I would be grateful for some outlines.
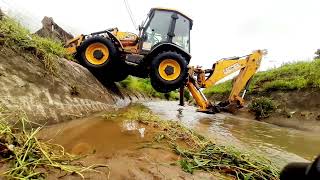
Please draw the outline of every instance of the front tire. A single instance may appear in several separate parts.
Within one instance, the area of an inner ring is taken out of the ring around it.
[[[159,54],[152,60],[151,64],[151,68],[150,75],[151,83],[154,89],[159,92],[166,93],[177,89],[181,87],[185,82],[187,78],[188,72],[187,64],[188,66],[188,64],[185,58],[180,54],[176,52],[169,51],[167,52],[163,52]]]

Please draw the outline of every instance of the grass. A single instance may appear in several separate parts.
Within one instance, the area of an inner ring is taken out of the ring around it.
[[[101,172],[94,169],[100,167],[108,167],[104,165],[94,165],[87,167],[81,166],[83,165],[72,163],[80,157],[69,154],[65,152],[62,146],[48,142],[44,142],[38,139],[36,135],[43,127],[32,128],[33,123],[23,116],[22,115],[15,124],[11,125],[7,121],[13,116],[5,112],[5,109],[2,108],[0,121],[0,151],[1,163],[4,163],[8,165],[7,169],[2,169],[0,176],[3,176],[9,179],[45,179],[49,172],[55,172],[54,169],[60,170],[69,174],[77,174],[84,179],[83,173],[87,171],[94,172]]]
[[[150,79],[146,79],[130,76],[124,80],[120,82],[120,85],[125,88],[128,89],[135,91],[141,92],[152,97],[164,99],[173,100],[177,100],[179,99],[179,95],[178,91],[174,91],[167,93],[161,93],[154,90],[151,84]]]
[[[320,58],[312,61],[306,62],[301,61],[301,62],[288,63],[281,66],[281,67],[262,72],[258,72],[254,77],[250,86],[250,92],[266,92],[278,90],[295,90],[309,88],[320,88],[320,73],[319,69],[320,67]],[[229,80],[207,89],[203,92],[207,95],[210,96],[214,94],[228,94],[231,89],[231,80]]]
[[[263,179],[278,179],[279,169],[266,159],[251,153],[240,151],[232,147],[218,145],[207,138],[187,128],[179,122],[162,120],[157,116],[153,115],[147,108],[137,105],[140,107],[129,110],[121,115],[126,119],[138,122],[147,126],[156,128],[158,133],[154,137],[155,142],[168,144],[172,151],[179,155],[181,159],[177,163],[185,172],[192,173],[196,170],[201,170],[209,172],[218,172],[233,179],[244,179],[248,180]],[[107,114],[103,117],[107,119],[115,119],[114,115]]]
[[[228,80],[228,81],[221,83],[218,84],[212,87],[208,88],[207,88],[202,92],[206,95],[211,96],[215,94],[220,94],[225,95],[230,93],[232,86],[232,80]]]
[[[8,17],[4,17],[4,19],[0,21],[0,44],[6,47],[13,49],[17,51],[21,51],[25,53],[31,54],[35,56],[41,60],[44,64],[46,69],[52,73],[56,72],[57,68],[57,57],[63,57],[71,60],[72,56],[67,54],[67,52],[61,43],[47,38],[39,37],[38,35],[32,34],[24,27],[14,20]]]

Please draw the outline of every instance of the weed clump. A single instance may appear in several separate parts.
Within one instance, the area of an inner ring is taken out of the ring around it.
[[[56,169],[72,174],[77,174],[83,178],[84,178],[83,174],[85,171],[100,172],[94,169],[97,167],[107,167],[104,165],[95,165],[87,167],[77,164],[73,164],[74,161],[80,158],[65,152],[63,147],[59,145],[40,141],[36,136],[41,129],[41,127],[36,128],[32,128],[32,122],[28,121],[25,117],[21,117],[17,123],[13,125],[8,125],[7,120],[8,116],[1,116],[0,123],[0,152],[1,162],[8,165],[7,169],[1,172],[0,176],[6,177],[9,179],[45,179],[48,174],[51,170]],[[20,127],[22,128],[16,128],[15,126]]]
[[[175,147],[175,151],[184,158],[178,162],[185,171],[193,174],[194,170],[202,170],[210,172],[215,170],[219,172],[233,177],[236,179],[277,179],[279,173],[277,168],[271,164],[268,160],[251,154],[247,154],[234,149],[234,148],[215,145],[214,143],[210,142],[200,149],[194,150],[186,149],[182,149],[177,146]]]
[[[276,110],[277,106],[275,102],[269,98],[263,97],[262,97],[252,100],[252,101],[249,105],[249,109],[250,111],[255,113],[256,119],[261,119],[269,117],[272,113]]]

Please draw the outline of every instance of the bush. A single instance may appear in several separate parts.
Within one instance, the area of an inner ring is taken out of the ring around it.
[[[270,99],[265,97],[261,97],[253,100],[252,101],[249,105],[249,107],[250,111],[255,113],[256,119],[261,119],[269,117],[271,114],[272,113],[276,110],[277,106],[275,102],[274,101]]]

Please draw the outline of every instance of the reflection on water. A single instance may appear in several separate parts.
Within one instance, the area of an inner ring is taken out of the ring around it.
[[[237,117],[227,113],[211,114],[207,114],[196,112],[196,107],[187,106],[183,107],[179,106],[177,102],[158,101],[159,102],[146,102],[145,105],[160,115],[167,119],[177,120],[188,126],[193,128],[199,132],[213,138],[220,143],[231,144],[244,147],[265,153],[270,157],[283,161],[278,163],[286,163],[285,161],[289,161],[304,160],[300,157],[311,160],[312,158],[320,153],[320,135],[313,133],[304,132],[287,128],[280,127],[266,123]]]

